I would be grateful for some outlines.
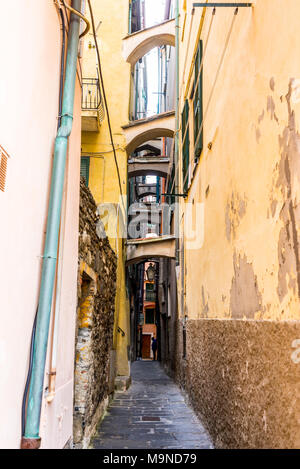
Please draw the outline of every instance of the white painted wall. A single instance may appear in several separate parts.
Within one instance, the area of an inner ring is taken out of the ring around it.
[[[1,261],[0,280],[0,314],[1,318],[0,339],[0,413],[1,417],[0,434],[0,448],[19,448],[21,436],[21,403],[27,372],[31,332],[38,299],[41,268],[54,141],[56,134],[58,106],[61,40],[59,16],[53,2],[32,0],[9,2],[0,0],[1,7],[0,50],[1,64],[0,87],[0,143],[10,155],[8,166],[6,193],[0,192],[0,256]],[[74,126],[70,142],[65,191],[67,195],[65,245],[63,256],[63,273],[57,375],[57,394],[52,404],[44,404],[41,425],[42,448],[62,448],[72,434],[74,337],[76,310],[78,219],[80,154],[80,86],[77,78]]]

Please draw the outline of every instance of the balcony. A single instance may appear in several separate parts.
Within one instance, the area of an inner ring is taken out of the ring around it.
[[[168,174],[169,164],[169,158],[163,157],[139,157],[135,158],[128,159],[128,178],[134,177],[151,175],[166,178]]]
[[[168,137],[173,138],[175,130],[175,111],[169,111],[164,113],[158,114],[147,118],[132,122],[122,127],[123,128],[126,141],[126,149],[128,156],[138,147],[149,141],[154,140],[160,137]]]
[[[137,198],[140,199],[147,196],[156,196],[157,192],[157,185],[155,184],[138,184],[137,187]]]
[[[99,132],[101,124],[104,119],[105,115],[102,99],[100,85],[99,80],[95,78],[82,78],[82,112],[81,117],[82,127],[82,131],[89,132]]]
[[[152,291],[146,290],[145,297],[145,301],[150,302],[155,302],[156,300],[156,291]]]

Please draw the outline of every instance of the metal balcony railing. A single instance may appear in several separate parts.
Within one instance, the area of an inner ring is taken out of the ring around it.
[[[153,292],[147,291],[145,296],[145,300],[147,301],[154,302],[156,301],[156,292]]]
[[[82,78],[82,110],[97,110],[101,107],[102,101],[100,86],[99,80],[96,78]]]

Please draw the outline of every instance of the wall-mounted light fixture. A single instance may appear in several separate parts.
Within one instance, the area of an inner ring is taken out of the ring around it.
[[[148,281],[152,282],[156,279],[155,278],[156,269],[154,264],[150,263],[150,264],[147,270],[146,271],[147,276],[148,280]]]

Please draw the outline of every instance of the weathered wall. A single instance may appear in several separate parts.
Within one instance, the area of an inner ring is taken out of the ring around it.
[[[59,14],[53,2],[29,0],[25,2],[1,2],[2,16],[14,20],[3,22],[0,33],[1,68],[0,87],[0,143],[9,154],[6,190],[0,193],[1,228],[0,233],[1,257],[0,289],[1,297],[0,366],[1,370],[0,407],[1,417],[0,448],[18,448],[21,440],[21,407],[28,366],[31,333],[37,306],[49,194],[54,142],[57,130],[58,104],[60,77],[61,43],[61,30]],[[62,312],[59,321],[59,344],[57,354],[57,373],[55,398],[50,405],[44,397],[40,429],[43,448],[63,448],[72,435],[74,347],[76,296],[80,154],[80,117],[81,95],[80,83],[77,78],[72,135],[69,142],[64,193],[65,204],[62,217],[64,228],[59,256],[62,270],[62,280],[59,299],[57,305]],[[45,372],[45,390],[48,385],[48,378],[53,326],[51,321],[48,359]]]
[[[299,370],[291,360],[292,342],[300,338],[298,329],[300,298],[299,280],[300,192],[299,163],[300,159],[299,134],[300,115],[299,82],[300,56],[293,44],[299,37],[298,19],[300,15],[300,6],[297,0],[253,0],[253,8],[241,8],[235,17],[233,8],[217,8],[214,20],[211,9],[196,8],[192,18],[192,1],[188,0],[186,11],[181,11],[180,73],[181,109],[193,86],[193,58],[200,36],[206,51],[203,63],[203,84],[204,144],[200,162],[194,167],[193,138],[190,145],[191,181],[187,200],[181,202],[183,219],[188,220],[188,208],[200,206],[199,224],[194,223],[194,237],[189,238],[185,228],[184,259],[178,284],[180,292],[180,317],[188,316],[189,330],[187,337],[189,372],[186,376],[186,385],[195,405],[204,415],[217,444],[221,446],[299,446],[299,432],[294,415],[299,411],[296,389]],[[193,126],[193,108],[190,100],[191,113],[189,123]],[[249,376],[244,371],[248,360]],[[222,368],[226,376],[220,378]]]
[[[270,321],[216,320],[205,319],[188,321],[187,334],[186,387],[192,404],[201,417],[212,437],[216,446],[220,448],[300,448],[300,430],[299,426],[300,410],[300,350],[292,347],[295,337],[300,337],[300,324],[296,321],[285,321],[281,323]]]
[[[91,193],[82,180],[81,183],[79,239],[78,308],[75,365],[74,427],[74,443],[77,447],[82,446],[86,447],[96,425],[103,414],[108,403],[110,364],[110,352],[112,347],[116,286],[116,256],[111,248],[107,238],[99,238],[97,232],[103,232],[103,227],[98,215],[96,205]]]
[[[290,46],[292,39],[299,36],[297,19],[300,12],[299,2],[287,0],[283,9],[281,0],[261,0],[254,3],[254,8],[242,8],[236,17],[224,59],[218,75],[224,44],[233,20],[233,9],[218,8],[212,25],[203,66],[203,111],[207,110],[204,123],[204,150],[192,181],[187,202],[204,204],[204,223],[197,233],[199,239],[204,229],[204,243],[196,249],[191,249],[186,238],[186,274],[193,272],[186,283],[186,311],[190,317],[226,317],[256,319],[299,319],[299,206],[300,196],[299,161],[299,121],[300,117],[299,80],[300,59],[295,49]],[[189,58],[192,58],[202,11],[196,8]],[[211,9],[207,9],[201,36],[205,44],[211,19]],[[189,13],[182,48],[182,62],[187,44],[190,16]],[[181,72],[187,84],[189,66]],[[193,158],[193,147],[191,143],[191,161]],[[215,88],[212,84],[217,75]]]

